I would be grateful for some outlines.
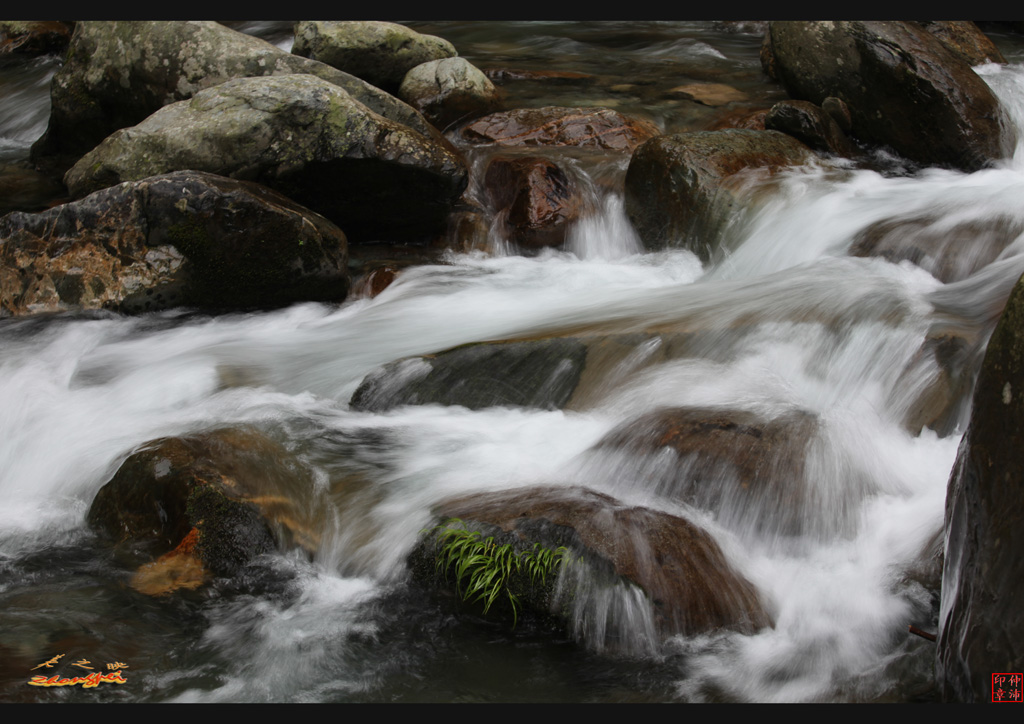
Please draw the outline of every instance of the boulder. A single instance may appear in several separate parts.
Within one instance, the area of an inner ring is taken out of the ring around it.
[[[659,129],[650,121],[631,118],[611,109],[599,108],[544,107],[540,108],[523,108],[493,113],[463,127],[459,134],[464,141],[474,144],[496,144],[500,146],[573,146],[595,148],[611,151],[632,151],[641,143],[659,134]]]
[[[215,430],[183,437],[162,438],[148,442],[132,452],[94,498],[87,517],[90,526],[120,544],[127,544],[162,558],[142,568],[135,577],[137,585],[154,593],[181,587],[192,588],[212,575],[232,577],[259,555],[303,544],[311,548],[308,521],[299,507],[289,502],[289,496],[311,491],[314,484],[311,472],[292,458],[283,447],[253,428],[241,427]],[[168,578],[181,584],[165,586]]]
[[[395,92],[409,71],[420,64],[456,56],[457,52],[451,43],[439,37],[418,33],[400,24],[380,21],[307,21],[297,23],[292,53],[324,63],[360,78],[389,92]]]
[[[939,39],[945,47],[956,54],[967,63],[972,66],[992,62],[1005,64],[1006,60],[994,43],[971,21],[923,21],[922,27]]]
[[[333,223],[265,187],[199,172],[178,172],[111,187],[77,201],[34,214],[13,212],[0,220],[0,310],[9,315],[61,310],[106,308],[121,312],[145,312],[186,305],[212,309],[235,309],[284,305],[299,301],[342,301],[348,288],[346,237]]]
[[[663,408],[626,422],[606,435],[595,447],[596,452],[617,451],[648,458],[652,465],[645,466],[654,493],[716,513],[718,520],[731,527],[748,528],[788,535],[804,534],[807,524],[817,524],[820,512],[814,508],[820,503],[805,478],[805,465],[809,446],[819,428],[816,415],[795,409],[770,419],[745,410],[704,408]],[[666,457],[667,449],[675,454]]]
[[[520,245],[531,248],[561,245],[565,241],[569,227],[579,217],[583,203],[570,177],[555,163],[543,157],[501,155],[492,158],[485,173],[484,184],[493,207],[503,214],[505,236]]]
[[[792,136],[814,150],[818,152],[849,158],[856,153],[856,149],[833,118],[823,108],[806,101],[781,101],[773,106],[765,116],[764,125],[766,130],[776,130]]]
[[[774,624],[756,588],[732,567],[711,535],[686,519],[652,509],[625,505],[610,496],[579,487],[536,487],[467,495],[441,502],[432,512],[443,521],[457,517],[470,529],[496,535],[496,542],[516,542],[527,550],[536,543],[553,550],[562,545],[572,551],[561,590],[544,589],[522,598],[524,606],[563,617],[588,644],[599,648],[612,642],[587,640],[595,636],[614,637],[615,621],[599,620],[615,608],[607,603],[615,588],[640,590],[654,622],[654,633],[663,637],[677,634],[692,635],[726,629],[750,633]],[[410,559],[415,574],[444,586],[444,579],[434,577],[436,551],[429,548],[430,539]],[[638,622],[632,621],[631,635],[637,636]],[[621,642],[619,646],[629,647],[635,642]]]
[[[68,47],[75,23],[55,21],[0,21],[0,54],[37,55],[60,54]]]
[[[339,224],[351,239],[424,237],[443,228],[448,211],[467,186],[467,170],[463,159],[447,147],[369,110],[338,86],[311,75],[284,75],[235,79],[196,93],[191,99],[167,105],[136,126],[116,132],[69,169],[64,181],[75,197],[115,184],[181,169],[192,169],[263,183]]]
[[[51,112],[48,129],[31,151],[36,162],[57,154],[64,169],[116,130],[137,124],[165,105],[192,97],[196,92],[238,77],[307,73],[341,87],[374,112],[428,136],[437,132],[419,113],[401,101],[362,80],[324,64],[288,53],[265,41],[210,21],[79,21],[63,64],[51,82]]]
[[[769,32],[775,75],[792,98],[820,104],[830,95],[843,100],[850,109],[853,136],[867,143],[889,147],[911,161],[973,171],[1003,157],[1012,145],[1011,133],[1004,133],[998,101],[984,81],[972,71],[971,66],[944,46],[938,38],[915,23],[892,21],[780,21],[770,23]]]
[[[418,404],[460,405],[473,410],[496,406],[518,406],[560,410],[571,396],[586,358],[586,346],[572,337],[531,341],[472,344],[430,356],[411,358],[387,364],[365,378],[353,394],[349,405],[355,410],[381,412],[403,405]]]
[[[946,498],[944,564],[941,593],[936,678],[943,699],[964,702],[991,702],[993,674],[1024,672],[1024,618],[1020,614],[1024,593],[1024,466],[1018,452],[1024,444],[1024,335],[1024,284],[1017,282],[989,342],[974,391],[969,423],[949,479]]]
[[[494,110],[498,102],[497,90],[491,81],[478,69],[463,58],[455,57],[426,62],[411,69],[405,76],[398,91],[398,97],[419,111],[438,128],[445,128],[457,122],[462,122]]]
[[[707,261],[718,247],[722,228],[744,204],[744,182],[752,177],[740,171],[761,170],[769,174],[782,167],[807,163],[817,157],[806,145],[788,135],[776,131],[728,130],[686,133],[655,137],[637,148],[630,161],[625,178],[625,207],[627,215],[648,249],[680,246],[690,249]]]

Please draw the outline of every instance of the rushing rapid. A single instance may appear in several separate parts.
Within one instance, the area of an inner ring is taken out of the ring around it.
[[[999,217],[1024,229],[1024,160],[1018,153],[997,167],[970,174],[932,170],[895,176],[828,163],[779,175],[774,193],[727,228],[727,252],[705,265],[686,249],[645,252],[624,214],[621,187],[592,185],[591,213],[577,223],[565,248],[524,257],[498,245],[490,252],[448,253],[441,264],[410,267],[377,297],[213,317],[184,310],[127,318],[103,313],[0,321],[0,598],[0,644],[13,682],[46,657],[47,644],[76,641],[127,661],[139,685],[120,687],[115,696],[142,701],[906,701],[929,689],[933,644],[906,636],[907,625],[932,626],[939,602],[930,580],[941,543],[946,484],[968,411],[969,384],[954,390],[943,430],[914,422],[921,399],[947,379],[934,357],[919,354],[927,340],[953,334],[962,344],[963,375],[970,377],[1009,291],[1024,270],[1021,238],[963,279],[946,284],[915,264],[851,255],[851,247],[872,224],[927,215],[933,230]],[[637,587],[588,590],[588,580],[561,580],[578,593],[571,626],[548,637],[514,634],[453,618],[408,596],[406,558],[432,519],[431,507],[453,495],[542,485],[583,487],[694,521],[710,532],[735,568],[761,589],[775,624],[752,635],[732,632],[659,640],[648,601]],[[148,440],[245,423],[281,442],[314,473],[306,488],[295,492],[316,538],[312,557],[284,553],[266,564],[281,572],[280,591],[196,594],[176,604],[131,593],[121,562],[93,553],[85,517],[94,496],[132,451]],[[349,399],[365,376],[386,363],[474,342],[635,334],[636,343],[566,410],[418,405],[376,413],[352,410]],[[798,473],[805,502],[796,510],[752,509],[726,499],[718,514],[679,501],[689,463],[596,446],[623,423],[665,406],[746,410],[770,419],[799,412],[817,420]],[[1024,68],[1014,65],[980,69],[1014,120],[1024,118]],[[689,37],[644,49],[645,58],[688,52],[714,60],[714,39]],[[563,55],[588,51],[540,34],[530,52]],[[20,137],[31,118],[11,123],[0,115],[6,133]],[[631,69],[639,51],[628,46],[620,60]],[[28,696],[13,683],[1,697]]]

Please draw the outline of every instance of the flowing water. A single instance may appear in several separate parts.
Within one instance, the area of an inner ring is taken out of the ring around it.
[[[913,264],[850,255],[857,236],[874,223],[927,216],[934,231],[1000,218],[1023,227],[1024,153],[975,174],[901,167],[897,159],[880,159],[885,172],[826,162],[772,179],[772,191],[726,229],[728,253],[704,265],[688,250],[645,252],[623,213],[622,178],[628,159],[580,154],[560,158],[592,188],[591,212],[576,225],[564,250],[519,257],[497,238],[490,248],[407,269],[376,298],[217,317],[182,311],[127,318],[101,313],[0,321],[0,701],[585,702],[916,701],[932,698],[934,644],[906,633],[909,623],[934,632],[945,488],[966,418],[971,376],[1009,290],[1024,270],[1021,238],[960,281],[945,283]],[[659,640],[644,597],[634,589],[588,592],[576,623],[561,631],[514,630],[456,611],[410,586],[405,560],[438,502],[453,495],[540,485],[585,487],[695,521],[711,532],[733,565],[763,592],[776,624],[751,636],[729,632]],[[238,581],[166,597],[146,597],[128,585],[138,561],[100,545],[84,522],[91,500],[133,449],[150,439],[249,424],[284,444],[312,473],[295,498],[316,523],[315,555],[279,554],[261,562],[278,583],[251,590]],[[525,82],[505,86],[517,105],[608,105],[653,119],[667,131],[698,130],[720,111],[670,97],[674,85],[714,79],[750,94],[749,108],[765,107],[784,95],[759,71],[759,28],[698,23],[413,23],[417,29],[447,37],[478,67],[569,70],[593,75],[584,85]],[[796,409],[814,414],[819,423],[804,460],[804,483],[812,493],[794,531],[780,532],[767,511],[751,516],[685,505],[670,493],[682,474],[662,461],[592,448],[616,426],[665,405],[749,410],[770,418]],[[570,410],[420,405],[373,413],[350,410],[349,399],[363,377],[384,363],[479,341],[651,331]],[[19,90],[0,104],[1,153],[24,157],[44,118],[50,61],[6,71]],[[39,664],[62,652],[71,660],[127,663],[125,686],[40,688],[25,685]],[[919,354],[929,339],[958,339],[961,385],[949,393],[944,425],[908,425],[922,397],[949,379],[936,357]],[[1024,119],[1024,65],[979,68],[1014,120]],[[287,34],[271,23],[242,26],[288,48]],[[675,334],[697,335],[684,355],[666,349]]]

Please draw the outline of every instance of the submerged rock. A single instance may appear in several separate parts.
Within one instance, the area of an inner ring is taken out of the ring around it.
[[[704,408],[663,408],[624,423],[604,437],[595,447],[596,452],[621,451],[650,459],[651,465],[642,465],[652,492],[714,512],[720,521],[733,527],[750,527],[790,535],[803,533],[808,525],[818,524],[823,514],[805,476],[808,448],[818,429],[818,421],[815,415],[797,409],[770,419],[744,410]],[[674,454],[667,458],[664,453],[670,450]]]
[[[646,635],[656,638],[677,634],[690,635],[726,628],[749,633],[774,624],[756,588],[733,569],[710,534],[683,518],[652,509],[625,505],[609,496],[579,487],[535,487],[467,495],[442,502],[433,509],[442,521],[457,517],[470,529],[496,534],[496,540],[515,542],[527,549],[536,542],[552,550],[562,545],[570,549],[572,562],[562,574],[561,589],[541,588],[524,592],[523,605],[563,618],[587,644],[595,647],[656,648],[658,641],[604,641],[605,634],[612,640],[623,621],[607,620],[617,609],[607,601],[616,587],[628,600],[632,592],[641,590],[644,603],[634,612],[642,617],[645,608],[652,627],[645,631],[639,620],[630,621],[634,638]],[[431,580],[435,553],[428,540],[414,555],[411,564],[420,577]]]
[[[1012,145],[1011,135],[1002,126],[998,101],[986,84],[963,59],[948,49],[938,38],[915,23],[892,21],[778,21],[769,24],[770,69],[792,98],[821,104],[827,96],[837,97],[848,105],[851,115],[851,135],[865,142],[890,147],[905,157],[922,164],[947,166],[972,172],[1002,157]]]
[[[850,247],[850,255],[861,257],[882,257],[894,263],[909,261],[927,271],[944,283],[956,282],[967,278],[997,259],[1002,252],[1024,232],[1024,224],[1011,216],[997,215],[960,222],[952,225],[942,216],[925,215],[882,220],[870,225],[856,235]]]
[[[970,418],[948,483],[945,518],[945,544],[937,653],[937,680],[943,699],[964,702],[992,702],[993,673],[1024,671],[1024,618],[1019,614],[1024,595],[1024,467],[1018,452],[1024,444],[1024,335],[1024,284],[1017,282],[990,340],[974,391]]]
[[[380,21],[306,21],[296,24],[292,53],[319,61],[363,79],[390,92],[396,92],[407,73],[420,64],[457,56],[457,51],[451,43],[439,37],[419,33],[400,24]]]
[[[197,93],[191,99],[167,105],[136,126],[116,132],[75,164],[64,180],[75,197],[115,184],[181,169],[195,169],[265,184],[339,224],[350,239],[423,237],[444,228],[447,213],[466,187],[468,173],[463,159],[449,148],[369,110],[339,87],[309,74],[234,79]]]
[[[498,112],[484,117],[464,127],[460,132],[462,139],[473,144],[493,143],[502,146],[575,146],[615,151],[632,151],[641,143],[657,135],[660,130],[650,121],[631,118],[611,109],[601,108],[546,107],[542,108],[523,108]]]
[[[351,409],[378,412],[409,404],[461,405],[470,409],[482,409],[495,406],[518,406],[555,409],[563,408],[576,386],[586,358],[586,346],[573,337],[532,341],[472,344],[430,356],[411,358],[391,363],[368,375],[354,393],[350,402]]]
[[[122,184],[96,192],[80,200],[34,214],[15,212],[0,219],[0,311],[14,316],[36,312],[105,308],[128,313],[154,311],[185,305],[215,310],[281,306],[300,301],[342,301],[348,289],[346,236],[332,222],[262,186],[200,172],[183,171]]]
[[[254,429],[242,427],[217,430],[179,438],[163,438],[146,443],[127,457],[111,480],[98,491],[87,516],[89,525],[117,541],[140,546],[161,558],[139,570],[135,583],[151,592],[167,592],[179,587],[193,588],[210,575],[232,576],[261,554],[301,544],[310,546],[315,540],[303,515],[289,501],[292,494],[312,488],[312,475],[278,444]]]
[[[66,160],[61,164],[64,170],[114,131],[138,124],[164,105],[192,97],[196,93],[234,78],[303,73],[318,77],[340,87],[377,114],[439,140],[437,132],[417,111],[367,82],[322,63],[285,52],[270,43],[210,21],[79,21],[64,63],[52,80],[50,120],[46,133],[31,149],[34,162],[56,155]]]
[[[720,243],[721,230],[743,205],[744,182],[752,177],[739,172],[761,170],[767,175],[782,167],[807,163],[817,157],[806,145],[788,135],[775,131],[725,130],[664,135],[654,138],[637,148],[630,161],[625,180],[625,205],[627,214],[647,248],[688,247],[704,260],[710,259]]]

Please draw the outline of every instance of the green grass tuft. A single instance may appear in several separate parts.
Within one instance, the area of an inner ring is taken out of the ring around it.
[[[446,573],[454,567],[456,579],[456,590],[465,602],[482,602],[485,615],[498,599],[503,597],[509,601],[513,615],[513,629],[516,625],[520,602],[509,586],[512,575],[525,571],[529,576],[531,583],[545,585],[548,576],[570,562],[570,550],[564,546],[549,550],[538,542],[529,550],[516,553],[512,544],[496,545],[492,535],[481,539],[481,532],[468,530],[461,519],[452,518],[429,531],[437,536],[439,547],[436,562],[437,569]]]

